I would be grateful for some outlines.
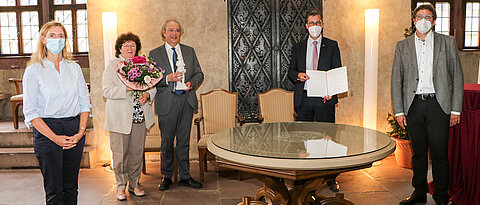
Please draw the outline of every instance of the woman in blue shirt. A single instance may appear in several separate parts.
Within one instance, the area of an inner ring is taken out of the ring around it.
[[[27,127],[33,127],[33,145],[44,180],[44,187],[46,194],[46,204],[77,204],[78,188],[78,176],[83,149],[85,142],[85,129],[91,106],[88,91],[80,66],[74,62],[71,55],[68,51],[68,43],[66,30],[61,23],[52,21],[43,25],[40,31],[36,50],[32,55],[23,77],[23,110]]]

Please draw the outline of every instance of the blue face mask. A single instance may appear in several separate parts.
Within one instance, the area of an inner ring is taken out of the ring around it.
[[[58,54],[62,51],[65,46],[65,39],[61,38],[46,38],[47,44],[46,42],[46,46],[49,51],[54,54]]]

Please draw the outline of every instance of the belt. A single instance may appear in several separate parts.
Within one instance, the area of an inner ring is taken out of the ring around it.
[[[429,93],[425,94],[416,94],[415,97],[420,99],[422,100],[426,100],[435,98],[435,93]]]

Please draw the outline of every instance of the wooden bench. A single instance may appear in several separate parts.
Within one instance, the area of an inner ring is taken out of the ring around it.
[[[9,78],[9,82],[14,83],[16,88],[16,95],[15,95],[11,97],[10,98],[12,106],[13,118],[13,125],[15,129],[18,129],[18,107],[21,105],[23,105],[23,95],[22,93],[20,84],[22,83],[22,79],[14,78]]]

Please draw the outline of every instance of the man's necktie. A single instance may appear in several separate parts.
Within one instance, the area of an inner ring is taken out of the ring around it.
[[[176,51],[174,47],[172,47],[173,53],[173,72],[176,72],[177,69],[177,65],[176,64],[178,60],[178,57]],[[181,90],[175,90],[175,93],[178,95],[182,94],[185,91]],[[174,86],[175,88],[177,83],[175,81]]]
[[[313,41],[313,46],[314,44],[313,51],[313,57],[312,68],[313,70],[317,70],[318,68],[318,56],[317,43],[318,43],[317,41]]]

